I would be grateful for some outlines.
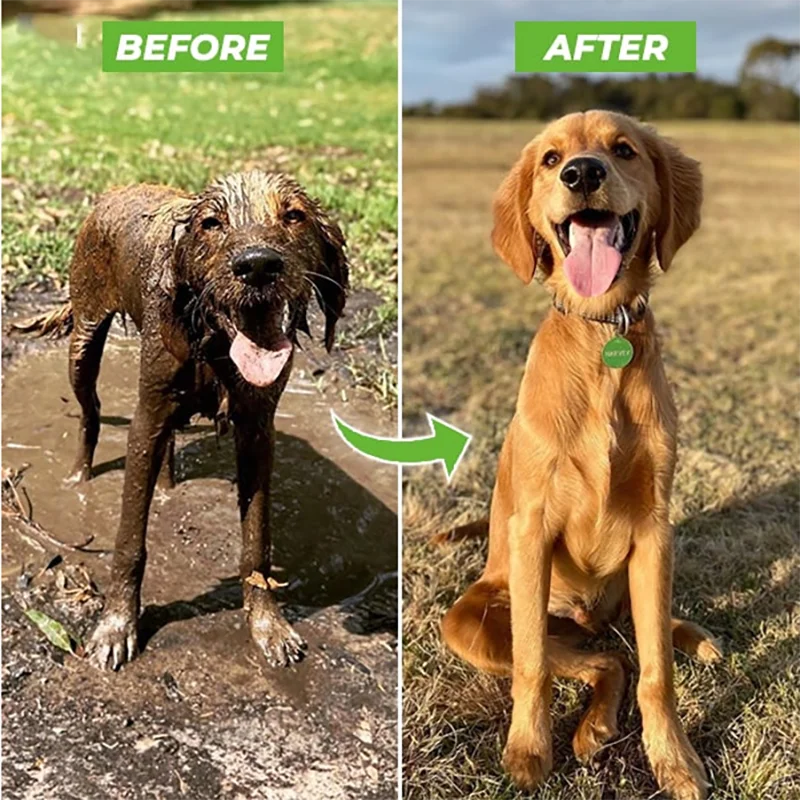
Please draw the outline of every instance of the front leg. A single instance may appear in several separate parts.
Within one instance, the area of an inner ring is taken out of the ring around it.
[[[531,790],[546,778],[552,768],[552,743],[550,714],[551,676],[547,659],[547,618],[552,552],[552,543],[546,534],[542,512],[536,508],[513,515],[509,522],[509,585],[512,635],[512,692],[513,704],[512,719],[503,759],[504,766],[518,787]]]
[[[139,401],[128,437],[121,516],[113,558],[110,583],[100,621],[92,636],[89,646],[89,654],[93,663],[101,669],[110,668],[115,670],[134,657],[137,651],[137,625],[140,608],[140,590],[146,559],[145,539],[150,505],[156,480],[172,432],[170,422],[175,406],[166,391],[141,388]]]
[[[244,603],[252,638],[271,666],[288,666],[302,659],[307,645],[284,618],[279,608],[270,584],[271,548],[269,524],[270,484],[274,450],[274,430],[273,415],[269,414],[260,424],[255,424],[250,415],[238,419],[234,427],[236,444],[240,512],[242,523],[242,550],[240,571],[243,584]]]
[[[673,653],[671,611],[672,595],[673,553],[672,531],[667,519],[654,521],[637,535],[629,564],[629,578],[631,605],[641,669],[638,687],[638,700],[642,715],[645,749],[660,788],[678,800],[703,800],[707,795],[708,782],[705,769],[683,730],[677,712],[673,678]]]

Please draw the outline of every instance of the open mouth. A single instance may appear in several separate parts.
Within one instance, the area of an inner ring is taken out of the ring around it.
[[[238,315],[237,323],[231,322],[233,336],[230,351],[230,356],[244,380],[253,385],[262,388],[268,387],[277,381],[289,360],[293,350],[290,327],[290,314],[288,305],[284,304],[279,319],[275,316],[271,324],[265,325],[263,321],[254,319],[255,314],[253,309]],[[257,330],[259,334],[245,333],[244,330],[250,331]],[[270,313],[262,311],[262,316]]]
[[[638,230],[640,215],[635,209],[621,216],[605,210],[586,209],[570,216],[561,223],[553,224],[565,257],[564,270],[575,291],[583,297],[595,297],[604,294],[618,277],[624,264],[624,257],[633,247]]]

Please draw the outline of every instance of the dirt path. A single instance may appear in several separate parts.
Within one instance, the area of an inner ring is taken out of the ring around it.
[[[388,419],[379,425],[375,408],[321,395],[301,358],[279,409],[273,516],[275,576],[289,585],[280,592],[286,612],[309,642],[309,657],[292,671],[269,670],[249,644],[236,577],[240,546],[231,437],[217,438],[212,424],[202,421],[178,437],[178,487],[167,493],[156,490],[148,538],[149,559],[143,589],[144,652],[119,674],[103,674],[48,644],[22,613],[25,606],[43,610],[85,638],[102,604],[91,586],[105,587],[111,553],[76,553],[31,543],[24,525],[5,517],[3,541],[3,716],[4,796],[16,800],[44,798],[174,798],[258,800],[276,798],[391,798],[396,793],[396,473],[349,452],[329,426],[330,406],[358,427],[391,433]],[[118,518],[127,430],[135,402],[138,342],[118,332],[109,342],[100,379],[103,421],[93,482],[77,490],[61,484],[74,454],[78,410],[66,380],[66,348],[61,342],[7,350],[3,397],[3,461],[6,469],[31,464],[23,479],[36,522],[65,541],[77,542],[92,534],[91,550],[111,550]]]

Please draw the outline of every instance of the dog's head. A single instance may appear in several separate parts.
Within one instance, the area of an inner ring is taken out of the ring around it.
[[[699,226],[703,184],[698,164],[662,138],[652,129],[624,115],[601,111],[570,114],[550,124],[524,150],[495,196],[493,242],[495,249],[525,283],[530,282],[536,269],[541,269],[543,279],[562,302],[576,309],[603,313],[644,293],[649,287],[651,262],[666,271],[676,252]]]
[[[307,333],[306,308],[313,293],[326,316],[325,345],[330,351],[336,322],[342,314],[348,282],[348,265],[342,231],[296,181],[284,175],[254,171],[234,174],[215,181],[197,196],[187,198],[174,208],[171,241],[160,279],[160,288],[170,295],[189,325],[226,332],[231,340],[230,355],[243,378],[254,385],[267,386],[275,381],[290,357],[298,329]]]

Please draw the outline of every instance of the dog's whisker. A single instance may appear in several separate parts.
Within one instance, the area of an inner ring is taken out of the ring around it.
[[[321,306],[325,307],[325,302],[321,292],[314,282],[309,278],[304,275],[303,277],[306,282],[310,285],[317,299]]]
[[[344,290],[345,287],[338,281],[329,276],[310,270],[306,270],[304,275],[310,275],[321,279],[326,280],[334,284],[338,289]]]

